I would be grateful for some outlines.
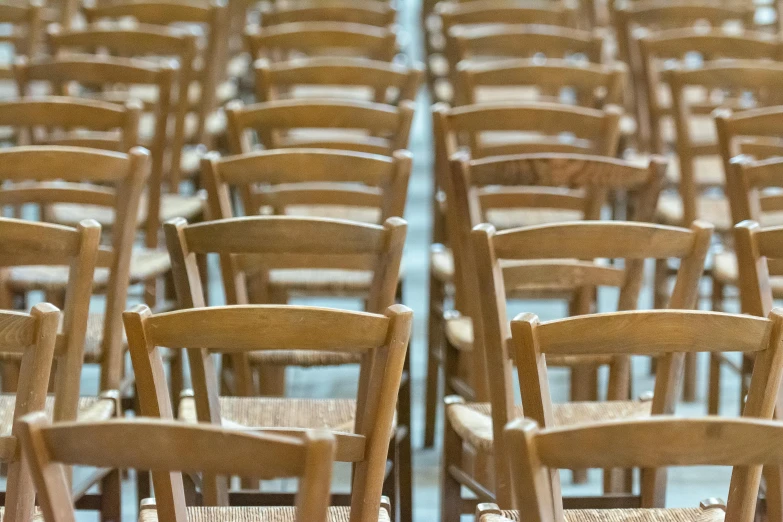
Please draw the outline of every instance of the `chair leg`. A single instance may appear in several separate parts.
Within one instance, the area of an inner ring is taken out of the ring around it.
[[[121,470],[117,469],[113,469],[103,478],[100,485],[101,493],[101,522],[121,522]],[[149,472],[144,473],[149,477]]]
[[[391,461],[392,465],[391,473],[387,474],[382,487],[382,495],[388,497],[392,503],[390,514],[391,522],[397,522],[399,508],[398,483],[396,475],[399,468],[399,457],[398,446],[395,435],[390,442],[388,459]]]
[[[668,284],[668,265],[666,259],[660,259],[655,261],[654,288],[654,309],[663,309],[667,306]]]
[[[696,402],[696,394],[698,370],[698,354],[691,352],[684,355],[685,357],[683,387],[683,400],[686,402]]]
[[[591,401],[597,399],[597,368],[586,366],[576,366],[571,369],[571,401]],[[586,469],[575,469],[570,471],[572,472],[572,481],[576,484],[583,484],[587,482],[588,478]]]
[[[411,419],[411,380],[409,366],[410,350],[406,360],[407,379],[399,391],[398,408],[398,414],[399,438],[396,442],[398,459],[395,465],[398,484],[399,502],[399,522],[413,522],[413,489]]]
[[[441,364],[440,360],[444,347],[444,328],[443,313],[444,285],[434,277],[430,276],[429,289],[430,296],[428,327],[428,351],[425,402],[425,422],[424,447],[429,448],[434,445],[435,431],[439,398],[439,388]]]
[[[708,402],[708,414],[713,415],[719,414],[720,397],[721,387],[721,360],[718,354],[710,353],[709,379]]]
[[[450,424],[444,410],[444,434],[442,464],[441,476],[442,480],[441,493],[441,522],[459,522],[461,515],[461,506],[462,502],[460,482],[453,477],[449,471],[450,467],[462,468],[462,440]],[[461,402],[460,397],[446,397],[444,408],[448,408],[450,403]]]

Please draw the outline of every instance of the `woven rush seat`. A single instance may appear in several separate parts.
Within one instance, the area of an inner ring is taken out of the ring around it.
[[[720,509],[685,508],[662,508],[642,509],[600,509],[578,510],[564,510],[564,519],[569,522],[723,522],[725,513]],[[519,522],[519,511],[502,511],[500,515],[494,514],[487,514],[480,517],[480,522]]]
[[[713,277],[724,284],[736,284],[738,280],[738,272],[737,259],[735,253],[727,250],[717,253],[714,258]],[[779,298],[783,298],[783,276],[770,276],[770,285],[774,297]]]
[[[22,292],[35,290],[52,291],[65,290],[67,285],[69,269],[63,266],[23,266],[10,269],[9,284],[12,290]],[[131,284],[147,280],[167,272],[170,268],[170,260],[168,254],[165,250],[151,249],[136,247],[133,251],[131,258],[130,276]],[[99,289],[104,288],[108,281],[110,271],[106,268],[96,268],[94,276],[94,288]]]
[[[272,350],[270,351],[264,351],[250,352],[249,359],[252,364],[275,366],[317,367],[330,366],[336,366],[348,364],[360,364],[362,355],[353,353],[312,351],[304,350]]]
[[[220,397],[220,412],[224,424],[252,427],[320,428],[326,428],[339,432],[354,433],[355,399],[318,399],[239,397]],[[195,403],[192,397],[185,397],[179,403],[179,418],[187,422],[197,422]]]
[[[718,232],[728,232],[733,226],[730,210],[729,203],[726,197],[721,195],[702,195],[698,200],[698,218],[713,224]],[[658,219],[664,224],[676,226],[683,226],[683,207],[679,194],[671,192],[664,192],[660,196],[656,212]],[[760,222],[762,226],[774,226],[783,225],[783,212],[770,212],[761,214]]]
[[[296,508],[292,507],[187,507],[187,518],[189,522],[294,522],[296,518]],[[350,507],[344,506],[328,507],[327,521],[332,522],[350,522]],[[158,522],[157,510],[143,507],[139,514],[139,522]],[[383,506],[379,511],[378,522],[389,522],[390,518]]]
[[[51,221],[64,225],[75,226],[84,219],[94,219],[100,223],[102,227],[111,227],[114,223],[114,210],[110,208],[73,204],[56,204],[49,207]],[[197,195],[185,195],[169,193],[163,193],[161,197],[161,207],[160,218],[161,222],[178,217],[184,217],[190,221],[200,216],[204,210],[202,198]],[[139,210],[137,221],[139,226],[146,222],[148,204],[146,194],[142,194],[139,205]]]
[[[269,280],[271,286],[285,291],[287,295],[301,295],[312,296],[323,295],[349,297],[362,296],[368,292],[371,284],[372,276],[371,271],[353,270],[325,269],[310,270],[302,269],[277,269],[270,271]]]
[[[381,213],[380,209],[371,207],[348,206],[326,205],[292,205],[285,208],[285,214],[296,216],[325,218],[340,219],[372,224],[378,224],[381,219]]]
[[[570,221],[578,221],[584,218],[582,211],[554,209],[491,209],[486,212],[486,220],[500,230],[525,226],[537,225]]]
[[[116,408],[116,403],[111,398],[97,397],[80,397],[78,404],[78,419],[94,421],[111,419],[114,416]],[[11,434],[16,397],[14,394],[0,394],[0,436],[7,436]],[[45,410],[51,419],[54,409],[54,396],[49,395],[46,399]]]
[[[651,401],[604,401],[600,402],[579,402],[557,403],[553,405],[553,413],[556,426],[567,426],[581,423],[622,419],[642,418],[650,415]],[[459,403],[448,405],[446,411],[448,421],[458,435],[477,449],[488,452],[492,452],[493,442],[493,434],[491,412],[491,407],[489,403]],[[518,416],[522,417],[522,406],[518,404],[515,408]]]

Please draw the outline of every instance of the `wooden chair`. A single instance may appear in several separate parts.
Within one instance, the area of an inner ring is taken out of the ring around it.
[[[5,429],[1,438],[0,460],[8,465],[8,478],[4,504],[4,519],[11,521],[26,521],[32,519],[35,497],[31,476],[17,451],[18,425],[14,421],[32,411],[42,410],[45,405],[50,374],[54,357],[57,352],[57,335],[61,314],[57,308],[47,302],[35,306],[30,314],[18,312],[0,311],[0,322],[2,322],[2,339],[0,350],[9,354],[18,354],[21,358],[22,373],[24,378],[20,383],[20,387],[11,407],[6,416],[8,420],[3,423]],[[55,247],[54,251],[62,257],[62,249]]]
[[[645,259],[677,257],[681,260],[679,276],[673,292],[672,308],[689,309],[695,307],[698,287],[711,237],[712,226],[696,222],[690,230],[636,222],[583,221],[518,228],[496,233],[492,225],[479,225],[472,233],[481,319],[474,326],[481,325],[482,348],[485,356],[490,393],[490,404],[468,403],[457,400],[447,404],[448,421],[444,437],[444,452],[455,469],[461,469],[463,440],[477,451],[490,452],[494,463],[494,497],[500,506],[511,506],[511,484],[506,463],[509,455],[502,438],[502,428],[511,420],[522,415],[513,398],[512,361],[516,363],[521,376],[524,411],[530,416],[533,401],[540,378],[529,374],[539,368],[518,357],[516,346],[508,344],[509,328],[506,312],[506,289],[525,284],[542,266],[533,260],[548,260],[538,283],[552,285],[566,281],[576,281],[579,286],[593,288],[604,286],[620,288],[617,310],[632,310],[637,307]],[[629,401],[629,347],[628,352],[612,351],[604,353],[597,343],[584,343],[581,352],[571,353],[572,358],[549,358],[550,363],[578,364],[581,355],[585,364],[610,364],[610,376],[606,402],[570,402],[557,405],[557,423],[567,425],[587,421],[640,417],[662,412],[663,405],[673,405],[677,394],[656,393],[652,407],[649,401]],[[617,507],[639,500],[631,494],[627,478],[614,473],[606,473],[604,505]],[[460,512],[456,509],[460,482],[465,474],[448,473],[444,487],[444,505],[455,506],[443,520],[450,520]],[[593,264],[596,258],[625,259],[623,268]],[[658,371],[660,386],[668,380],[667,368],[661,365]],[[493,492],[478,482],[481,501]],[[585,499],[573,498],[573,507],[585,507]],[[585,315],[565,320],[578,321]],[[542,394],[547,384],[541,384]]]
[[[546,428],[554,428],[557,424],[549,395],[545,357],[579,355],[587,352],[611,355],[652,354],[659,356],[659,370],[652,410],[655,414],[672,415],[681,382],[677,379],[683,363],[683,353],[693,351],[736,351],[756,353],[757,361],[750,392],[742,416],[768,419],[772,417],[780,387],[781,376],[779,327],[783,318],[777,311],[770,314],[770,319],[710,312],[669,310],[598,314],[541,323],[534,314],[521,314],[511,323],[512,340],[510,349],[517,361],[525,398],[523,402],[525,414]],[[642,470],[641,487],[641,508],[663,507],[665,483],[666,464],[688,462],[679,456],[669,461],[665,459],[651,460]],[[743,478],[736,472],[729,490],[733,493],[740,492],[743,505],[729,505],[727,520],[753,520],[762,466],[743,468],[754,473]],[[563,504],[557,500],[559,487],[558,476],[553,473],[542,475],[542,479],[551,483],[555,496],[554,510],[562,516]],[[657,431],[659,445],[684,434],[673,426],[671,431]],[[660,520],[666,511],[639,512],[639,520]],[[620,466],[632,465],[629,452],[616,452],[626,457],[616,461]],[[719,419],[684,420],[692,424],[727,422]],[[598,466],[613,467],[613,458],[598,459]],[[656,420],[636,420],[635,423],[666,423],[667,418]],[[599,520],[602,515],[599,511],[588,519]],[[514,469],[514,479],[520,480],[519,469]],[[515,490],[520,494],[522,484],[515,482]],[[684,438],[680,441],[703,442],[697,439]],[[577,464],[591,465],[588,458]],[[638,448],[644,448],[638,440],[633,443]],[[555,428],[567,433],[568,427]],[[662,520],[677,520],[671,516]],[[708,451],[702,443],[702,451]]]
[[[251,473],[269,479],[298,477],[299,491],[295,508],[279,510],[290,520],[297,522],[309,521],[326,522],[329,503],[329,487],[336,439],[329,433],[322,431],[305,431],[292,436],[270,433],[230,430],[208,425],[188,425],[167,419],[125,419],[108,422],[50,423],[43,413],[35,412],[20,418],[19,425],[21,444],[37,488],[39,501],[45,522],[72,522],[76,520],[64,471],[67,465],[84,464],[91,466],[152,469],[155,473],[156,498],[142,501],[139,519],[147,522],[166,520],[181,522],[214,516],[226,519],[247,515],[262,521],[267,514],[263,508],[234,507],[230,508],[186,507],[181,472],[229,473]],[[145,449],[129,449],[128,441],[145,441]]]
[[[390,155],[395,151],[407,149],[414,109],[413,102],[403,101],[397,106],[362,101],[317,99],[297,99],[258,103],[246,106],[237,100],[226,105],[229,137],[232,153],[237,154],[251,152],[254,148],[252,134],[256,134],[257,142],[267,149],[312,147],[351,150],[373,154]]]
[[[447,287],[454,279],[454,263],[452,254],[447,247],[447,234],[444,208],[447,204],[444,193],[449,173],[449,158],[461,147],[466,147],[475,159],[492,156],[542,152],[558,152],[615,156],[619,140],[621,110],[615,106],[608,106],[601,110],[547,103],[482,103],[449,109],[445,104],[437,104],[432,108],[435,149],[435,171],[433,190],[433,235],[430,257],[428,349],[438,354],[444,342],[443,313]],[[430,390],[437,372],[428,370]],[[430,444],[433,439],[425,436],[425,443]],[[434,436],[432,427],[425,432]],[[441,357],[432,355],[432,362]],[[514,227],[526,223],[513,223]]]
[[[478,306],[473,296],[477,295],[475,262],[470,244],[470,234],[473,227],[490,220],[497,224],[521,221],[520,214],[528,224],[599,219],[609,193],[624,190],[637,208],[634,220],[650,221],[664,175],[665,163],[660,159],[641,165],[604,157],[568,154],[535,154],[495,157],[473,160],[464,152],[452,156],[451,171],[446,188],[447,200],[446,216],[455,266],[454,287],[454,307],[444,318],[444,342],[439,354],[432,349],[429,355],[426,403],[427,411],[427,426],[434,426],[438,388],[438,367],[443,366],[445,396],[458,395],[472,402],[488,402],[489,394],[483,350],[475,346],[473,324],[478,314]],[[587,313],[593,305],[592,293],[580,293],[579,285],[558,283],[549,287],[538,283],[536,274],[531,274],[527,288],[509,288],[508,297],[515,299],[554,299],[568,301],[571,315]],[[589,399],[596,388],[589,368],[574,367],[571,372],[572,399]],[[444,470],[452,464],[444,459]],[[546,265],[554,272],[559,267]]]
[[[225,117],[216,110],[229,100],[237,97],[238,91],[233,79],[226,80],[225,58],[228,51],[224,44],[228,30],[227,7],[219,2],[193,3],[184,3],[167,0],[122,0],[114,2],[85,7],[84,15],[91,28],[101,27],[101,24],[112,23],[115,31],[121,28],[118,22],[126,23],[129,18],[139,23],[133,30],[152,30],[153,34],[166,33],[181,34],[183,25],[190,31],[187,38],[195,40],[195,47],[189,43],[178,53],[173,54],[180,60],[180,69],[177,81],[177,99],[187,98],[188,104],[177,104],[177,111],[185,111],[185,118],[176,120],[184,129],[174,131],[176,137],[180,131],[184,133],[185,143],[192,146],[203,145],[213,147],[216,140],[225,132]],[[178,163],[179,153],[172,151],[172,185],[177,187],[181,169],[183,174],[191,176],[197,172],[198,165],[197,152],[188,148],[182,152],[182,160]],[[147,93],[136,90],[133,95],[150,99]],[[147,26],[164,26],[166,30],[162,31]],[[157,48],[152,41],[147,41],[149,46]],[[149,101],[155,102],[154,93]],[[160,56],[168,54],[161,51]]]
[[[384,27],[394,24],[396,19],[397,11],[393,5],[386,1],[378,0],[365,1],[360,4],[345,0],[330,0],[326,3],[312,0],[295,0],[294,2],[276,3],[269,5],[266,9],[261,11],[260,26],[265,27],[290,23],[313,22],[336,22]]]
[[[377,27],[361,24],[327,21],[305,22],[287,23],[266,27],[249,27],[245,35],[246,45],[253,59],[265,57],[273,61],[286,60],[298,54],[308,56],[359,56],[382,61],[391,61],[397,53],[397,36],[393,27]]]
[[[183,195],[165,189],[170,185],[166,182],[167,116],[170,112],[170,96],[176,71],[176,63],[170,63],[159,66],[153,63],[114,57],[79,56],[37,60],[33,63],[18,63],[17,76],[21,90],[27,94],[38,81],[48,83],[53,90],[62,92],[71,82],[84,89],[75,93],[83,97],[103,99],[125,105],[128,93],[115,91],[112,86],[121,81],[124,86],[158,89],[158,102],[142,114],[142,121],[152,118],[155,128],[151,135],[145,129],[149,125],[142,123],[138,141],[149,144],[151,148],[152,165],[146,191],[139,209],[138,223],[143,232],[144,252],[149,263],[139,264],[138,278],[145,282],[145,301],[154,307],[159,300],[157,280],[169,271],[168,260],[159,247],[160,221],[180,216],[199,217],[203,214],[204,203],[201,197]],[[105,228],[113,227],[112,212],[96,213],[88,207],[73,205],[51,205],[51,221],[72,225],[86,218],[95,218]],[[128,152],[117,144],[100,147]],[[98,93],[85,90],[97,85],[100,89]],[[159,306],[167,306],[164,298]]]
[[[485,102],[534,101],[546,101],[594,108],[623,104],[627,68],[624,64],[616,63],[608,65],[594,64],[577,64],[561,59],[549,59],[543,60],[522,58],[482,63],[461,62],[457,66],[458,83],[457,88],[462,100],[453,100],[459,104],[472,104]]]
[[[406,224],[399,218],[390,218],[381,226],[347,221],[286,216],[256,216],[221,220],[187,227],[181,220],[167,223],[165,227],[175,271],[180,307],[185,308],[206,306],[202,289],[208,281],[200,279],[193,280],[188,265],[176,260],[211,253],[221,255],[224,286],[228,304],[266,303],[285,303],[291,294],[318,295],[311,287],[320,288],[328,295],[340,294],[335,289],[318,283],[324,279],[334,281],[334,273],[362,280],[367,312],[380,313],[395,302]],[[234,382],[224,387],[243,397],[255,397],[257,393],[253,375],[257,372],[261,394],[282,396],[285,391],[284,370],[286,366],[312,367],[362,363],[360,356],[340,350],[330,353],[279,346],[277,350],[251,353],[225,359],[232,371],[229,375],[223,370],[223,381],[231,376]],[[400,476],[401,502],[407,502],[405,509],[411,509],[410,498],[401,496],[406,492],[410,495],[410,433],[404,433],[395,439],[391,456],[395,466],[390,481]],[[216,176],[226,176],[210,192],[218,195],[220,209],[225,213],[228,203],[227,181],[232,179],[231,173],[253,173],[249,168],[253,163],[260,165],[263,159],[246,157],[232,163],[230,158],[209,168]],[[410,430],[410,384],[405,383],[400,399],[400,414],[397,424]],[[199,236],[215,238],[208,243],[192,243],[189,238]],[[274,171],[273,163],[279,165],[284,156],[267,158],[267,165]],[[254,398],[262,412],[270,398]],[[236,402],[238,398],[226,397],[227,402]],[[248,242],[248,238],[258,236],[260,240]],[[305,419],[308,413],[302,410],[300,418]],[[297,243],[291,243],[289,237],[297,237]],[[201,392],[194,380],[197,395]],[[318,412],[311,412],[315,421]],[[266,422],[258,419],[246,422]]]
[[[419,64],[415,64],[410,67],[395,63],[348,57],[316,57],[314,58],[303,58],[282,62],[271,62],[266,59],[259,59],[254,63],[255,77],[255,96],[258,101],[265,102],[288,98],[330,98],[359,99],[395,105],[404,100],[415,101],[424,68]]]
[[[84,348],[84,358],[86,362],[100,365],[100,391],[125,390],[130,383],[123,383],[124,363],[123,334],[120,314],[125,309],[131,268],[131,255],[140,196],[148,166],[148,151],[136,147],[128,154],[65,146],[34,146],[0,149],[0,180],[6,183],[0,191],[0,198],[9,205],[35,204],[42,207],[61,202],[80,205],[90,205],[100,211],[109,207],[115,224],[107,241],[110,253],[105,254],[90,288],[106,292],[106,305],[103,313],[90,313],[85,326],[87,331]],[[20,266],[10,270],[7,283],[12,291],[22,293],[38,290],[46,291],[49,296],[63,295],[67,305],[70,285],[75,284],[66,267],[52,266]],[[11,113],[0,109],[0,113],[8,118]],[[65,111],[53,113],[63,115]]]
[[[651,151],[664,155],[675,142],[675,130],[664,121],[673,114],[675,107],[671,94],[667,96],[666,89],[667,83],[661,72],[667,71],[666,62],[686,60],[688,55],[698,54],[706,62],[723,59],[758,60],[766,59],[779,61],[783,49],[779,39],[771,35],[746,31],[739,34],[735,34],[719,29],[706,30],[695,28],[682,28],[654,32],[640,37],[636,43],[641,58],[642,78],[645,86],[644,95],[647,102],[646,120],[650,123]],[[687,98],[692,106],[694,114],[708,115],[715,107],[703,92],[689,92]],[[706,126],[696,119],[691,125],[696,136],[713,140],[711,121]],[[678,179],[678,170],[670,173],[674,181]]]
[[[142,413],[149,416],[166,416],[171,413],[160,406],[168,401],[168,391],[158,349],[160,345],[180,349],[187,348],[196,388],[195,411],[187,415],[191,419],[214,424],[229,423],[234,427],[254,430],[266,428],[281,434],[296,434],[313,424],[333,431],[337,440],[335,460],[352,462],[354,467],[350,514],[345,514],[345,508],[329,508],[330,518],[344,516],[346,520],[367,522],[388,519],[381,509],[381,494],[396,400],[411,326],[411,311],[404,306],[394,305],[382,315],[309,307],[271,306],[236,306],[193,309],[153,315],[144,306],[124,314],[139,387]],[[240,398],[219,398],[216,389],[217,380],[210,353],[216,351],[241,356],[256,350],[276,350],[280,347],[362,354],[362,367],[357,401],[326,399],[315,400]],[[227,482],[212,475],[203,475],[202,484],[205,505],[228,505]],[[179,229],[173,223],[168,229],[187,238],[191,247],[216,243],[203,224]],[[355,248],[379,238],[374,231],[357,229]],[[243,221],[217,221],[213,227],[245,228]],[[262,511],[273,519],[281,510]],[[189,251],[184,262],[191,264],[194,251]],[[273,495],[275,503],[291,495]],[[254,473],[252,468],[243,468],[244,473]]]
[[[629,111],[634,113],[637,122],[639,146],[642,151],[650,151],[651,132],[647,109],[647,96],[644,69],[637,40],[640,34],[653,34],[658,31],[693,27],[697,24],[702,31],[705,25],[721,31],[727,25],[747,29],[754,27],[755,8],[751,5],[740,5],[734,4],[720,5],[700,1],[681,3],[672,3],[662,0],[626,1],[615,3],[614,18],[617,32],[618,58],[629,65],[632,88],[627,99]]]
[[[89,326],[95,327],[88,318],[95,266],[110,265],[111,251],[105,247],[99,247],[101,229],[95,221],[85,221],[76,228],[0,217],[0,233],[5,251],[2,257],[3,285],[0,306],[6,310],[16,308],[13,297],[9,292],[8,273],[17,269],[56,268],[64,270],[69,282],[63,301],[64,311],[54,353],[54,395],[45,396],[49,379],[42,374],[31,375],[25,367],[25,353],[9,352],[0,354],[6,371],[10,365],[17,369],[17,373],[5,371],[3,375],[4,394],[0,396],[0,431],[5,434],[16,433],[12,423],[26,411],[21,397],[44,392],[39,407],[46,410],[56,422],[80,419],[105,420],[117,414],[117,390],[105,390],[98,396],[80,397],[80,385],[85,346]],[[88,474],[73,487],[73,494],[79,508],[97,510],[108,518],[119,514],[120,488],[119,470],[114,469]],[[38,189],[18,187],[0,190],[0,205],[12,205],[30,200],[30,192]],[[19,492],[9,483],[4,494],[9,502],[14,502],[13,497]],[[99,493],[85,493],[96,484],[100,485]]]
[[[658,418],[551,429],[540,429],[535,421],[522,419],[510,423],[506,430],[507,443],[515,449],[510,465],[515,478],[515,493],[518,503],[525,506],[525,516],[536,522],[552,522],[563,519],[564,512],[555,492],[554,506],[552,500],[554,488],[546,479],[559,468],[575,464],[603,466],[624,465],[657,466],[734,465],[727,504],[714,498],[701,502],[699,508],[565,511],[566,517],[577,517],[581,520],[603,520],[607,517],[619,516],[641,521],[656,521],[751,522],[756,514],[756,496],[762,464],[777,465],[777,448],[775,444],[780,432],[780,424],[763,420],[707,418],[703,419],[686,419],[663,416]],[[481,522],[499,522],[517,519],[519,512],[500,511],[496,506],[484,505],[479,507],[476,518]],[[748,439],[756,441],[758,447],[771,448],[763,453],[746,451]],[[650,452],[651,447],[666,447],[666,452]]]
[[[0,7],[0,25],[6,26],[7,23],[10,31],[0,36],[0,45],[7,45],[11,47],[12,56],[28,55],[33,56],[38,54],[38,49],[41,42],[42,30],[41,11],[44,4],[38,0],[32,0],[23,4],[3,3]],[[16,97],[16,90],[13,84],[12,60],[10,63],[0,63],[0,95],[6,99]]]

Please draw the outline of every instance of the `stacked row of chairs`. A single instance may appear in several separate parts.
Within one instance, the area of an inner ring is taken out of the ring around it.
[[[90,4],[18,2],[0,6],[0,24],[9,24],[11,59],[1,73],[2,203],[14,217],[0,219],[4,247],[2,308],[26,310],[44,294],[31,313],[4,314],[2,358],[4,461],[10,462],[4,516],[16,521],[32,519],[35,493],[46,520],[74,519],[71,507],[100,511],[103,521],[121,518],[122,469],[136,469],[138,498],[156,497],[142,506],[141,520],[182,520],[215,516],[269,520],[413,520],[408,344],[413,314],[401,304],[400,268],[407,227],[403,217],[412,165],[408,145],[416,96],[424,69],[406,56],[395,25],[396,9],[388,3],[276,4],[123,0]],[[285,368],[353,365],[358,368],[355,398],[286,398]],[[298,297],[346,297],[359,301],[364,312],[288,304]],[[350,492],[342,493],[330,487],[332,461],[351,463]],[[80,397],[84,364],[100,365],[99,395]],[[296,496],[258,481],[300,476]],[[86,476],[69,470],[76,464],[102,468]],[[121,419],[131,409],[144,420]],[[55,396],[47,396],[51,374]]]
[[[697,354],[710,353],[710,375],[706,401],[709,414],[719,413],[722,366],[731,366],[741,374],[740,407],[745,417],[772,419],[780,385],[776,376],[762,392],[757,379],[765,379],[764,358],[721,333],[711,339],[723,321],[777,321],[772,305],[775,290],[779,201],[783,167],[779,139],[783,116],[776,87],[783,79],[777,13],[751,5],[651,1],[571,4],[475,0],[424,3],[421,18],[431,100],[434,160],[425,445],[433,445],[440,395],[445,395],[441,514],[444,522],[472,513],[485,520],[564,520],[589,520],[723,520],[753,520],[762,468],[754,466],[752,479],[735,469],[727,509],[706,505],[686,512],[664,509],[665,481],[662,465],[711,463],[707,450],[689,461],[684,449],[687,436],[728,421],[715,419],[682,422],[659,416],[672,415],[681,394],[688,403],[697,400]],[[603,496],[562,497],[558,472],[544,472],[544,467],[571,469],[575,483],[586,481],[585,467],[604,468]],[[631,357],[653,355],[654,395],[634,400]],[[569,318],[540,323],[535,314],[521,314],[509,323],[507,307],[535,311],[535,300],[566,302]],[[641,441],[657,427],[676,426],[671,453],[656,463]],[[549,367],[568,367],[571,375],[570,403],[552,403],[546,371]],[[780,480],[773,468],[764,471],[766,517],[780,519]],[[654,260],[651,312],[635,312],[644,293],[645,260]],[[616,312],[608,313],[598,287],[617,288]],[[740,311],[758,318],[723,314],[738,287]],[[746,331],[742,337],[776,350],[776,343]],[[598,369],[609,366],[606,393],[599,390]],[[637,495],[629,465],[642,467]],[[629,450],[615,438],[628,435],[640,449]],[[767,237],[764,254],[749,237]],[[724,352],[744,352],[740,366]],[[706,302],[708,297],[713,312],[692,312]],[[737,334],[744,326],[724,326]],[[591,446],[602,439],[607,447]]]

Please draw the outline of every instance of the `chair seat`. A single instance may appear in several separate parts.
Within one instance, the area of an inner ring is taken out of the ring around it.
[[[303,295],[308,296],[318,296],[323,295],[349,297],[362,296],[368,292],[371,285],[372,275],[371,271],[328,269],[277,269],[271,271],[269,278],[271,286],[276,290],[283,291],[289,296]]]
[[[564,517],[567,522],[723,522],[725,513],[722,509],[682,508],[665,508],[641,509],[600,509],[578,510],[564,510]],[[515,511],[502,511],[501,514],[486,514],[481,516],[479,522],[519,522],[519,513]]]
[[[294,522],[296,518],[296,508],[292,507],[187,507],[187,522]],[[328,507],[327,522],[350,522],[350,507],[344,506]],[[156,509],[142,507],[139,514],[139,522],[158,522],[158,517]],[[379,511],[378,522],[389,522],[390,518],[383,506]]]
[[[556,426],[565,426],[588,422],[605,421],[616,419],[626,419],[647,417],[650,413],[651,401],[603,401],[601,402],[571,402],[554,404],[553,411]],[[489,403],[458,403],[449,405],[446,410],[448,422],[461,439],[471,444],[474,448],[488,452],[492,452],[493,442],[493,430],[491,412],[491,407]],[[522,417],[522,405],[516,405],[517,415]]]
[[[500,230],[514,228],[524,226],[528,226],[569,221],[578,221],[584,219],[584,213],[580,211],[553,209],[495,209],[486,211],[486,220]]]
[[[444,282],[448,282],[452,281],[454,274],[454,262],[451,250],[440,244],[433,244],[430,249],[430,268],[432,276],[439,281]]]
[[[341,219],[372,224],[379,224],[381,217],[381,213],[380,209],[372,207],[346,206],[328,205],[292,205],[285,208],[286,215],[324,218]]]
[[[725,196],[714,194],[704,194],[697,200],[698,208],[697,217],[714,225],[719,232],[728,232],[733,226],[729,203]],[[683,215],[682,202],[678,193],[666,192],[660,195],[657,210],[657,218],[664,224],[676,226],[682,226]],[[783,225],[783,212],[765,212],[760,217],[761,226],[776,226]]]
[[[359,364],[361,361],[361,354],[349,353],[299,350],[273,350],[269,351],[259,351],[249,353],[250,364],[277,366],[316,367],[331,366],[336,366],[348,364]]]
[[[46,209],[51,212],[51,221],[64,225],[75,226],[84,219],[95,219],[104,227],[111,227],[114,223],[114,210],[110,208],[73,204],[56,204]],[[200,217],[203,211],[203,199],[197,195],[185,195],[168,193],[161,195],[161,207],[160,218],[162,222],[178,217],[183,217],[190,220]],[[140,226],[146,221],[148,204],[146,198],[146,194],[143,194],[139,204],[138,225]]]
[[[78,419],[94,421],[107,420],[115,416],[117,403],[111,398],[94,396],[96,397],[80,397],[78,404]],[[15,394],[0,394],[0,436],[8,436],[11,432],[13,424],[13,417],[16,400]],[[50,418],[54,410],[54,396],[49,395],[46,399],[45,409]]]
[[[247,427],[323,428],[327,428],[334,431],[352,433],[354,429],[355,407],[355,399],[314,399],[247,397],[220,397],[221,416],[224,424],[232,424]],[[179,407],[179,417],[186,422],[197,422],[195,403],[192,397],[186,397],[181,400]]]
[[[11,268],[10,273],[9,284],[12,290],[19,292],[26,292],[35,290],[50,291],[64,291],[67,285],[69,268],[61,266],[22,266]],[[148,280],[161,275],[169,271],[171,266],[170,259],[167,252],[162,250],[138,247],[133,250],[131,258],[130,276],[131,284]],[[106,268],[99,268],[95,270],[93,288],[102,290],[107,285],[110,271]]]
[[[715,255],[714,260],[713,277],[717,280],[725,284],[735,285],[738,281],[738,269],[736,256],[733,251],[725,250]],[[774,298],[783,298],[783,276],[770,276],[770,285]]]

